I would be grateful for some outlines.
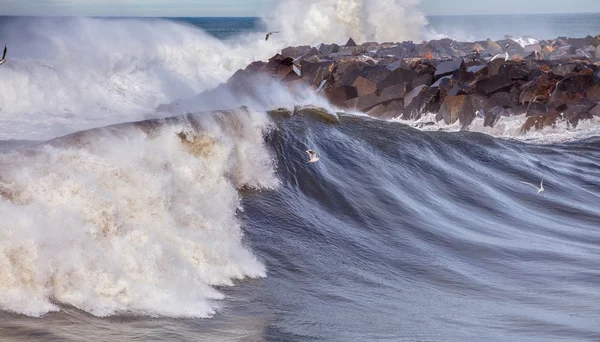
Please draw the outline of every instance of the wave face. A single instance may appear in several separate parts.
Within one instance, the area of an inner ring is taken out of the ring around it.
[[[244,218],[255,252],[264,259],[270,270],[258,289],[247,290],[249,297],[274,305],[277,319],[270,321],[266,340],[306,341],[425,340],[456,341],[477,340],[483,336],[489,341],[594,340],[600,337],[597,306],[600,301],[597,266],[600,261],[600,211],[597,204],[600,199],[600,140],[596,138],[567,144],[535,145],[499,139],[477,133],[422,132],[403,125],[354,117],[342,117],[340,125],[328,124],[309,118],[297,116],[279,123],[267,140],[278,157],[278,177],[283,185],[275,191],[246,196]],[[317,164],[307,164],[306,148],[316,149],[321,159]],[[534,188],[520,181],[538,184],[543,177],[546,191],[538,196]]]
[[[182,117],[171,122],[149,121],[83,132],[22,150],[12,150],[0,156],[0,210],[3,218],[0,224],[0,308],[35,317],[58,309],[57,303],[70,305],[98,316],[121,313],[175,316],[208,317],[214,313],[215,301],[224,297],[211,286],[232,284],[233,279],[266,276],[265,268],[244,245],[236,212],[241,209],[238,190],[242,188],[269,189],[277,187],[272,158],[263,141],[263,135],[269,126],[266,115],[239,109],[236,113],[221,113]]]

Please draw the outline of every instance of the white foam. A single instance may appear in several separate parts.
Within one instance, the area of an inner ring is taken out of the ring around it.
[[[236,213],[240,208],[239,187],[274,188],[278,185],[271,156],[264,145],[263,132],[270,127],[266,115],[240,110],[236,115],[224,114],[199,116],[203,130],[196,130],[187,122],[150,131],[130,126],[86,132],[83,136],[67,137],[29,151],[13,151],[0,157],[0,308],[34,316],[59,309],[56,302],[72,305],[95,315],[104,316],[122,312],[155,315],[205,317],[213,314],[223,296],[211,287],[215,285],[232,285],[232,279],[266,276],[265,268],[242,242],[242,234]],[[182,131],[189,132],[183,143],[177,134]]]
[[[484,133],[499,138],[507,139],[540,144],[560,143],[584,139],[600,135],[600,119],[596,117],[590,120],[581,120],[575,128],[568,124],[566,120],[559,120],[554,127],[549,127],[539,130],[534,129],[523,133],[521,129],[527,118],[524,114],[515,116],[501,117],[493,127],[484,127],[484,120],[478,116],[468,128],[468,131]],[[406,121],[398,119],[392,120],[407,124],[424,131],[439,131],[456,132],[461,131],[462,125],[458,122],[448,125],[443,121],[436,122],[435,115],[430,113],[423,116],[420,119],[412,121]],[[429,123],[429,125],[422,125],[425,123]]]
[[[275,38],[289,45],[309,44],[316,45],[324,41],[344,44],[351,37],[358,43],[373,41],[383,42],[387,41],[396,42],[407,40],[420,41],[423,37],[423,29],[427,23],[423,14],[418,9],[419,0],[322,0],[283,0],[277,2],[276,9],[265,20],[267,26],[271,29],[281,30],[283,34]]]

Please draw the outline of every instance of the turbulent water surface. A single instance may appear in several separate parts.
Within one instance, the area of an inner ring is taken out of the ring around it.
[[[491,130],[477,118],[468,133],[444,124],[424,125],[429,117],[416,122],[386,122],[338,112],[315,93],[290,93],[274,83],[262,83],[245,99],[221,92],[200,101],[195,95],[226,80],[236,70],[255,60],[268,58],[284,45],[319,42],[318,30],[330,33],[333,41],[349,35],[384,40],[395,34],[399,41],[427,35],[427,18],[416,14],[414,1],[385,0],[386,14],[374,11],[355,16],[366,2],[313,0],[306,3],[283,1],[281,6],[297,6],[295,12],[279,12],[281,33],[265,43],[262,22],[255,19],[201,19],[3,18],[0,24],[0,39],[9,43],[10,60],[0,68],[0,312],[1,340],[87,341],[91,340],[240,341],[595,341],[600,340],[600,208],[600,123],[591,119],[574,129],[560,122],[556,127],[526,134],[519,132],[524,117],[504,118]],[[385,15],[412,15],[410,22],[384,27]],[[299,25],[335,13],[328,27]],[[321,161],[309,165],[306,149],[317,150]],[[544,193],[521,181],[538,185],[543,178]],[[155,109],[163,103],[171,103],[169,112]]]

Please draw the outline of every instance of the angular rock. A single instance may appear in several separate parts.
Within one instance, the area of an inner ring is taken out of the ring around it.
[[[525,133],[529,131],[533,128],[537,129],[541,129],[552,126],[556,126],[556,122],[561,116],[556,110],[551,110],[551,111],[542,115],[528,117],[526,121],[521,128],[521,132]]]
[[[300,63],[302,71],[302,78],[306,80],[310,85],[315,86],[319,86],[324,80],[328,80],[331,78],[333,69],[335,65],[332,61],[328,61],[316,63],[310,63],[306,61],[303,61]]]
[[[599,117],[600,117],[600,104],[597,104],[594,108],[590,110],[590,114],[592,114],[592,116]]]
[[[437,65],[436,70],[434,76],[435,79],[439,79],[441,77],[445,76],[452,75],[455,71],[460,69],[465,70],[466,68],[464,61],[461,59],[456,59],[458,60],[454,60],[443,62]]]
[[[403,84],[399,84],[391,86],[390,86],[382,90],[380,95],[379,98],[380,102],[384,103],[390,101],[403,99],[404,96],[406,92],[406,83],[401,83]]]
[[[440,107],[439,99],[439,89],[435,88],[424,88],[417,96],[413,98],[409,105],[405,104],[403,115],[403,119],[415,119],[420,117],[424,113],[430,112],[434,113],[438,112]]]
[[[460,95],[456,96],[448,96],[447,95],[435,119],[439,121],[443,119],[446,124],[452,124],[458,121],[461,123],[464,128],[471,124],[476,116],[476,112],[481,108],[476,108],[476,102],[472,95]]]
[[[377,87],[375,83],[369,80],[362,76],[359,76],[355,81],[352,86],[356,88],[359,97],[374,93],[377,91]]]
[[[346,86],[334,87],[328,88],[325,93],[327,98],[329,102],[336,106],[340,107],[344,107],[346,102],[351,99],[358,97],[357,91],[355,87],[350,86]]]
[[[569,124],[573,125],[573,127],[576,127],[580,120],[588,119],[592,119],[594,115],[590,111],[596,106],[596,102],[591,101],[587,99],[583,99],[576,104],[569,107],[564,113],[564,114],[567,119]]]
[[[529,104],[526,115],[528,117],[533,116],[537,116],[542,115],[548,112],[549,108],[547,104],[540,102],[534,101]]]
[[[505,74],[499,74],[481,80],[477,82],[476,87],[476,91],[480,94],[489,97],[498,92],[509,91],[513,85],[513,81]]]
[[[417,77],[413,79],[411,89],[413,89],[418,87],[422,85],[430,86],[432,83],[433,78],[431,74],[425,74]]]
[[[355,110],[362,112],[366,112],[372,108],[379,104],[379,99],[376,93],[370,93],[370,94],[352,99],[346,101],[345,106],[350,109]]]
[[[296,58],[301,56],[305,53],[312,49],[311,48],[310,46],[299,46],[297,47],[288,47],[283,49],[281,53],[282,56],[287,57]]]
[[[321,44],[318,48],[319,52],[323,55],[327,56],[331,54],[339,52],[340,46],[336,44]]]
[[[429,88],[428,86],[424,85],[420,85],[416,87],[415,87],[404,96],[404,103],[405,107],[410,105],[413,99],[419,95],[424,90]]]
[[[522,90],[519,101],[522,105],[536,100],[545,100],[549,98],[556,81],[551,79],[548,75],[544,74],[531,81],[526,83],[522,86]]]
[[[484,111],[484,127],[494,127],[495,125],[499,120],[502,116],[510,116],[510,114],[505,108],[498,106],[497,106]]]
[[[408,85],[412,84],[413,80],[419,76],[416,72],[402,68],[398,68],[386,74],[381,74],[386,76],[382,79],[377,81],[377,87],[379,91],[383,90],[385,88],[389,87],[393,85],[404,84]]]
[[[357,45],[355,41],[351,38],[349,38],[349,39],[345,45],[347,47],[357,47]]]
[[[491,108],[496,107],[500,107],[506,109],[514,107],[516,105],[511,100],[509,92],[499,92],[492,95],[486,102],[483,108],[487,113]]]

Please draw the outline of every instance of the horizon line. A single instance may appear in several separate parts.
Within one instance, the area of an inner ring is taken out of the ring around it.
[[[249,18],[263,18],[260,16],[213,15],[197,16],[183,16],[167,15],[163,16],[155,15],[43,15],[21,14],[0,14],[0,17],[35,17],[42,18],[46,17],[51,18],[71,18],[82,17],[111,18]],[[477,16],[499,16],[516,15],[520,16],[533,15],[583,15],[600,14],[600,10],[599,12],[564,12],[560,13],[552,12],[526,13],[486,13],[464,14],[425,14],[426,17],[444,17]]]

